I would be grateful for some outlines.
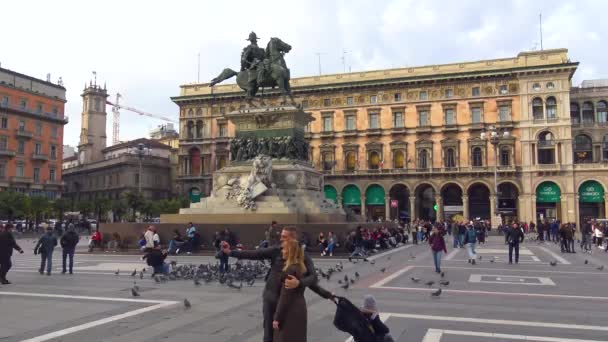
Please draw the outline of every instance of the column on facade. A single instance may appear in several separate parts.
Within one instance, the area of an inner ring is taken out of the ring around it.
[[[606,217],[608,214],[608,193],[605,193],[604,200],[604,210],[603,217]]]
[[[410,221],[412,221],[416,219],[417,218],[416,211],[415,202],[416,204],[416,198],[415,196],[411,196],[409,197],[410,207]]]
[[[463,216],[465,220],[469,220],[469,208],[468,195],[462,195],[463,212]]]
[[[536,214],[537,207],[536,209],[536,196],[535,194],[531,196],[531,206],[532,210],[531,215],[531,220],[536,223],[537,219]]]
[[[392,219],[391,215],[390,198],[389,196],[385,196],[385,219]]]
[[[204,158],[201,154],[200,159],[200,163],[199,174],[201,177],[204,173]]]
[[[442,198],[440,195],[436,195],[435,198],[435,202],[437,206],[436,216],[436,220],[441,221],[445,220],[444,219],[443,211],[444,213],[443,207],[443,203]]]
[[[365,203],[366,198],[363,194],[363,196],[361,196],[361,213],[362,217],[366,219],[367,220],[366,206]]]
[[[337,196],[336,201],[337,201],[336,205],[337,204],[339,208],[343,208],[342,201],[342,197],[340,193],[338,193]]]

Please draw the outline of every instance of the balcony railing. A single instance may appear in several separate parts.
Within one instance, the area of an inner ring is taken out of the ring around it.
[[[31,139],[33,137],[33,133],[32,132],[20,129],[17,129],[16,132],[16,136],[19,137]]]
[[[27,108],[24,108],[20,106],[17,106],[6,103],[0,103],[0,108],[5,108],[14,110],[22,112],[41,117],[46,118],[62,121],[66,123],[68,123],[68,117],[57,113],[41,112]]]
[[[45,185],[50,186],[60,186],[60,187],[65,185],[66,184],[62,181],[54,180],[46,180],[45,183]]]
[[[11,177],[11,182],[14,183],[29,184],[33,183],[33,178],[29,177],[25,177],[13,176],[15,177]]]
[[[0,157],[7,157],[11,158],[15,156],[16,155],[15,151],[8,150],[4,149],[5,150],[0,150]]]
[[[48,155],[40,153],[32,153],[31,158],[33,160],[44,161],[48,161],[49,159]]]

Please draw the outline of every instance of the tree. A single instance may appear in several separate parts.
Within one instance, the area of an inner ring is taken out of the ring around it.
[[[114,216],[113,221],[116,222],[120,222],[122,218],[126,212],[125,207],[126,209],[126,205],[123,200],[119,199],[118,199],[111,202],[110,206]]]
[[[112,202],[108,199],[103,197],[99,197],[94,199],[93,204],[94,209],[97,216],[97,221],[101,223],[101,219],[103,213],[104,215],[111,207]]]
[[[12,221],[13,219],[18,218],[26,217],[30,210],[30,198],[22,193],[18,193],[13,191],[0,191],[0,215]]]
[[[135,217],[135,214],[138,210],[139,209],[143,207],[144,203],[145,202],[142,194],[138,192],[133,192],[132,191],[124,193],[124,198],[126,202],[128,207],[133,210],[133,217]]]
[[[92,203],[89,201],[84,200],[82,201],[77,202],[77,206],[78,210],[83,216],[83,218],[87,218],[89,213],[92,212],[93,208],[94,208]]]
[[[56,217],[63,221],[64,213],[68,208],[70,204],[68,199],[63,198],[57,198],[52,204],[52,209]]]
[[[30,208],[30,213],[33,218],[36,225],[37,226],[41,218],[51,209],[51,204],[47,197],[41,196],[31,196],[30,199],[31,203]]]

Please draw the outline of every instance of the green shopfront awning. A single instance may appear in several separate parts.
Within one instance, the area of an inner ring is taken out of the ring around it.
[[[366,205],[385,205],[385,192],[383,188],[381,186],[377,185],[372,185],[367,188],[366,193],[366,202],[365,200]]]
[[[337,203],[337,191],[333,186],[329,185],[325,185],[324,188],[325,197],[326,199],[330,199],[334,201],[334,203]]]
[[[579,201],[583,203],[600,203],[604,201],[604,189],[602,185],[595,181],[586,181],[580,186],[579,191]]]
[[[536,194],[536,202],[541,203],[555,203],[560,202],[561,194],[560,189],[558,185],[552,182],[543,182],[537,187]]]
[[[342,194],[342,202],[343,206],[360,206],[361,204],[361,195],[360,191],[356,186],[352,185],[348,185],[343,189]]]

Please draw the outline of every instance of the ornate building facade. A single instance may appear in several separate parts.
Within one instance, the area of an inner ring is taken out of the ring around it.
[[[573,90],[573,95],[580,99],[570,104],[571,79],[579,63],[569,61],[566,49],[519,53],[513,58],[298,78],[290,80],[294,94],[305,110],[316,119],[308,126],[307,137],[310,143],[310,162],[325,174],[325,191],[327,197],[368,218],[445,219],[458,214],[470,219],[517,220],[557,219],[574,222],[585,213],[605,214],[603,187],[607,179],[599,178],[598,171],[608,174],[600,162],[604,157],[603,127],[599,119],[605,109],[602,90]],[[181,193],[208,195],[211,188],[211,174],[229,161],[228,137],[233,136],[233,126],[223,117],[226,113],[243,107],[243,96],[240,89],[233,84],[210,87],[206,84],[181,85],[181,95],[171,99],[180,106],[180,171],[178,182]],[[579,190],[583,184],[594,193],[594,204],[579,206],[579,199],[592,200]],[[277,104],[277,93],[267,92],[264,101]],[[575,103],[579,103],[579,125],[574,120]],[[598,183],[601,187],[601,205],[597,201]],[[593,124],[584,125],[591,115],[594,119]],[[593,116],[589,112],[588,101],[593,105]],[[578,136],[582,129],[588,140]]]

